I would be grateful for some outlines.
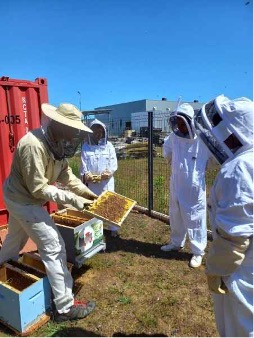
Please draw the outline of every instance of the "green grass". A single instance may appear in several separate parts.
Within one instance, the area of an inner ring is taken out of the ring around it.
[[[216,330],[211,297],[207,285],[205,273],[205,258],[201,267],[197,269],[189,268],[188,263],[191,256],[188,241],[185,249],[179,252],[168,253],[160,251],[160,246],[167,242],[169,237],[169,227],[160,221],[136,212],[131,212],[121,227],[120,237],[112,238],[109,232],[105,230],[106,251],[95,255],[91,258],[79,269],[74,268],[72,273],[75,282],[74,291],[78,300],[93,299],[96,303],[96,310],[86,318],[75,322],[67,322],[59,324],[50,321],[32,333],[32,337],[88,337],[159,336],[194,337],[198,336],[209,337],[219,336]],[[0,324],[0,337],[15,337],[14,333]]]
[[[131,302],[131,298],[130,297],[122,296],[117,299],[117,300],[119,303],[124,305],[132,303]]]

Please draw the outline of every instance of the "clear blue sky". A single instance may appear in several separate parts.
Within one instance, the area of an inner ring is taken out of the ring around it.
[[[91,109],[101,106],[143,99],[160,99],[165,96],[168,100],[176,100],[181,95],[183,101],[191,101],[195,99],[205,102],[220,94],[233,98],[244,96],[253,99],[253,0],[233,0],[4,0],[0,0],[0,23],[1,37],[0,76],[5,75],[17,79],[34,80],[38,77],[48,78],[49,102],[54,105],[64,102],[70,102],[78,106],[81,98],[82,109]]]

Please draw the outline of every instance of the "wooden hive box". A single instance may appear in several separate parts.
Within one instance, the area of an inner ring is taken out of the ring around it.
[[[105,250],[106,246],[103,235],[103,224],[102,220],[97,219],[85,212],[80,212],[75,210],[69,209],[65,209],[51,215],[57,226],[65,242],[67,257],[67,261],[71,263],[76,267],[80,268],[83,264],[85,260],[91,257],[95,254],[102,250]]]
[[[42,278],[30,273],[28,273],[21,269],[8,263],[6,263],[0,267],[0,321],[13,330],[19,335],[26,335],[45,323],[50,318],[48,312],[51,306],[51,289],[46,277]]]
[[[26,252],[20,257],[19,261],[22,265],[24,270],[25,267],[32,268],[33,270],[46,276],[46,270],[44,264],[41,259],[39,254],[38,253],[30,252]],[[67,262],[67,266],[69,271],[72,272],[72,270],[73,264]]]

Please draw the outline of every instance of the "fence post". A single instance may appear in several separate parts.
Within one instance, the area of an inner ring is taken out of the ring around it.
[[[149,111],[148,114],[148,211],[150,216],[153,209],[153,111]]]

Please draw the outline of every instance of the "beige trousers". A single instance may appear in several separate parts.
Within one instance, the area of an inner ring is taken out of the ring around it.
[[[48,278],[53,291],[55,307],[59,313],[67,312],[74,302],[72,291],[73,283],[72,277],[67,267],[65,244],[55,224],[46,210],[42,206],[32,205],[22,205],[14,202],[5,197],[4,202],[9,213],[8,232],[0,253],[0,264],[12,259],[17,261],[19,253],[26,243],[29,237],[32,239],[37,246],[40,256],[45,266]]]

